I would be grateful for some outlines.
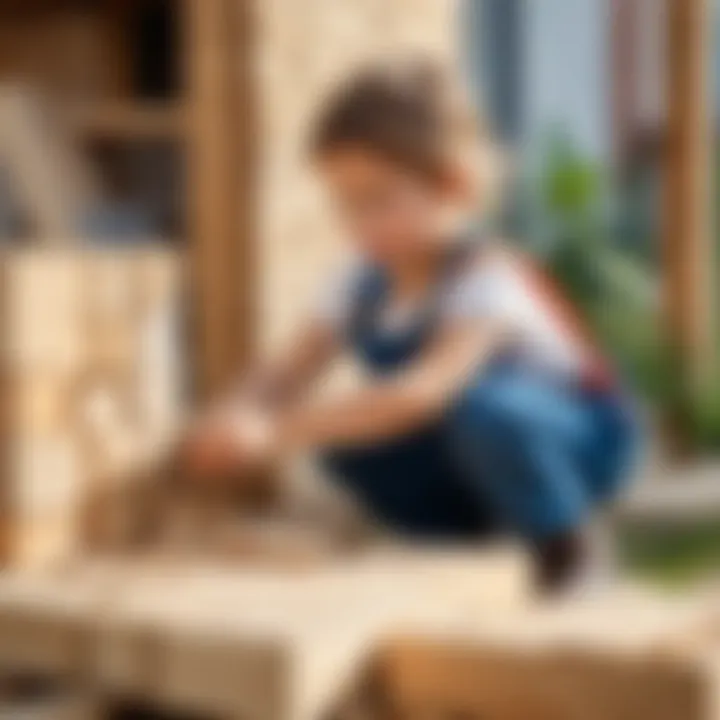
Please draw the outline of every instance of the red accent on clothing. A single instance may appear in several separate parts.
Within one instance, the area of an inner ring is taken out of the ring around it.
[[[534,295],[572,340],[581,350],[585,363],[580,380],[583,388],[594,391],[601,391],[610,389],[616,385],[616,380],[609,363],[599,346],[593,334],[578,312],[555,282],[545,270],[525,255],[513,253],[512,257]]]

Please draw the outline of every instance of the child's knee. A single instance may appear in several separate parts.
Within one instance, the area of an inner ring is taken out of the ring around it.
[[[459,396],[450,409],[446,418],[446,427],[451,438],[460,442],[471,442],[477,447],[490,446],[498,450],[498,442],[503,446],[515,446],[530,430],[529,418],[516,397],[505,387],[489,382],[481,382],[472,386]]]

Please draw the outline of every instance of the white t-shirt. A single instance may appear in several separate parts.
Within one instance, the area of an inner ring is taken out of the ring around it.
[[[521,360],[550,372],[563,376],[581,377],[595,366],[597,355],[584,336],[569,306],[562,302],[549,281],[523,257],[502,251],[490,250],[459,273],[441,295],[439,317],[448,321],[493,319],[510,329],[515,340],[515,349]],[[362,262],[356,260],[325,287],[315,310],[316,318],[342,333],[350,320],[359,282],[366,269]],[[388,308],[380,320],[384,329],[390,332],[412,322],[418,309],[414,307]]]

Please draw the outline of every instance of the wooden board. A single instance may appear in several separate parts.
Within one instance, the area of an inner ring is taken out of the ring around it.
[[[77,654],[69,638],[78,624],[93,640],[83,658],[93,658],[89,672],[99,690],[110,695],[134,698],[170,709],[228,718],[296,720],[318,718],[343,696],[364,671],[381,639],[411,623],[449,618],[469,603],[478,609],[519,602],[526,589],[525,565],[515,552],[501,550],[427,553],[382,549],[337,562],[329,560],[314,568],[264,570],[255,564],[247,569],[164,558],[143,562],[82,562],[55,578],[34,584],[9,577],[0,580],[0,621],[9,627],[17,617],[37,618],[37,624],[26,630],[24,624],[12,637],[26,636],[27,650],[17,658],[31,657],[33,665],[69,672],[76,663],[61,664],[63,646],[69,659]],[[50,655],[41,637],[30,630],[40,625],[63,639]],[[0,632],[0,657],[11,657],[16,648]]]
[[[487,617],[475,615],[455,619],[451,626],[432,628],[428,625],[389,644],[382,662],[386,691],[400,717],[481,717],[488,720],[524,720],[531,717],[540,720],[632,720],[649,717],[671,720],[715,720],[720,692],[720,637],[710,631],[718,616],[718,596],[675,598],[634,590],[615,589],[600,597],[544,607],[526,607],[519,612],[497,613]]]

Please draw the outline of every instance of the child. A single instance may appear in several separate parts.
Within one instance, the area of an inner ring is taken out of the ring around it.
[[[492,191],[479,172],[493,148],[476,137],[474,119],[451,92],[441,70],[427,61],[366,69],[335,93],[317,121],[311,147],[313,160],[351,236],[357,258],[342,278],[334,279],[293,346],[278,362],[257,369],[227,406],[201,421],[188,438],[186,460],[199,472],[258,466],[281,454],[302,448],[316,448],[334,477],[349,488],[382,521],[397,530],[422,536],[475,537],[501,528],[518,533],[535,553],[540,587],[557,591],[578,578],[586,560],[585,528],[592,511],[613,497],[626,475],[635,432],[625,399],[603,360],[565,303],[526,259],[481,237],[464,237],[471,213]],[[365,388],[337,399],[308,399],[305,392],[343,348],[349,348],[369,371]]]

